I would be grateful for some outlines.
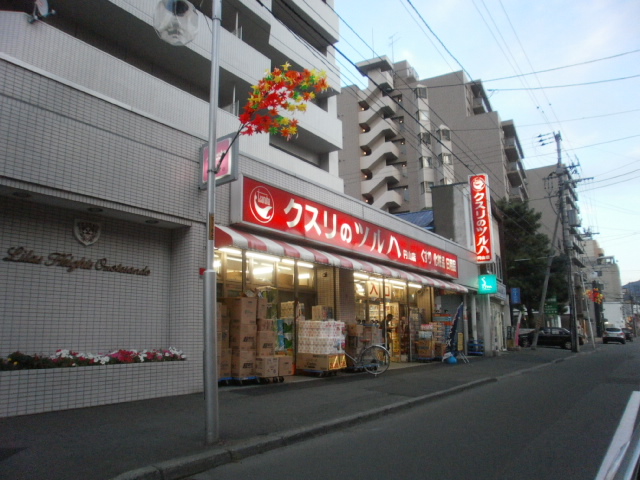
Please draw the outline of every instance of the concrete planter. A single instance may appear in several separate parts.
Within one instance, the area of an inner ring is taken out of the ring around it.
[[[187,360],[173,362],[155,362],[97,366],[9,371],[0,372],[0,417],[6,417],[93,406],[152,398],[163,396],[191,393],[201,388],[201,383],[193,380],[198,377],[193,372],[195,365]],[[191,378],[191,382],[184,381]]]

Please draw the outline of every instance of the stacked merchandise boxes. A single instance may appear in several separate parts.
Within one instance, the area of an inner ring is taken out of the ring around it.
[[[231,349],[231,377],[239,379],[255,376],[257,324],[256,320],[257,318],[258,298],[254,297],[234,297],[224,299],[229,317],[229,342]]]
[[[446,343],[451,331],[452,319],[451,315],[445,314],[434,314],[433,317],[434,321],[430,324],[433,331],[434,349],[434,355],[437,359],[443,357],[446,352]]]
[[[419,357],[417,350],[418,343],[417,343],[420,339],[420,328],[423,321],[423,317],[419,309],[415,307],[411,307],[409,311],[409,340],[410,344],[409,346],[410,356],[409,360],[411,361]]]
[[[258,297],[257,322],[256,349],[255,375],[259,377],[268,378],[278,377],[279,373],[279,359],[275,355],[276,343],[277,345],[276,321],[267,317],[268,306],[266,298]]]
[[[277,334],[277,345],[276,349],[278,353],[292,355],[295,349],[295,331],[294,333],[295,319],[298,317],[303,316],[300,312],[302,306],[296,305],[296,302],[291,301],[289,302],[282,302],[280,305],[280,316],[277,320],[276,330]]]
[[[433,323],[428,323],[424,324],[421,324],[418,332],[418,339],[416,343],[416,352],[418,360],[429,360],[435,358],[435,345],[433,327]]]
[[[227,308],[223,303],[217,302],[217,353],[218,379],[227,379],[231,377],[231,363],[232,351],[230,347],[230,342],[229,338],[230,330],[230,320]]]
[[[331,307],[321,306],[313,306],[312,311],[312,320],[298,319],[297,324],[297,345],[296,368],[301,370],[328,371],[341,369],[346,367],[346,359],[344,353],[345,341],[344,332],[345,326],[344,322],[333,320]]]
[[[418,340],[416,346],[417,356],[419,360],[424,359],[442,358],[446,352],[446,344],[451,328],[450,322],[442,321],[437,321],[420,325],[420,329],[418,332]]]
[[[220,317],[218,338],[219,342],[219,352],[223,352],[219,361],[219,379],[228,377],[241,380],[256,377],[268,379],[293,375],[293,357],[288,349],[278,349],[279,343],[278,320],[268,318],[269,305],[267,299],[262,297],[233,297],[224,299],[219,310],[223,313]],[[224,355],[228,355],[229,360],[227,368]]]
[[[347,327],[347,334],[345,346],[345,350],[349,355],[347,358],[347,367],[354,367],[353,361],[350,357],[357,359],[358,357],[366,347],[371,345],[382,344],[383,340],[382,335],[382,330],[378,324],[349,324]]]

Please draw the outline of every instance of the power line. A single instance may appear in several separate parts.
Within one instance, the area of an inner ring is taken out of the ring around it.
[[[515,88],[501,88],[488,89],[486,90],[494,92],[507,91],[513,91],[536,90],[540,90],[558,88],[564,88],[582,86],[612,82],[626,80],[634,78],[640,77],[640,74],[632,75],[631,76],[614,78],[589,82],[577,83],[572,84],[560,85],[537,87]]]

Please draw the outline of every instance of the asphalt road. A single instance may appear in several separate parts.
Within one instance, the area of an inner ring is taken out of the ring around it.
[[[220,467],[191,477],[195,480],[278,479],[328,480],[345,478],[450,480],[455,479],[547,479],[579,480],[595,478],[632,392],[640,389],[640,340],[634,343],[603,345],[593,354],[573,356],[570,360],[491,383],[376,420]]]

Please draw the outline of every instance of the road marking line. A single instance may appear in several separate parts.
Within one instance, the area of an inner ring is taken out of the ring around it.
[[[628,447],[630,439],[633,433],[640,404],[640,391],[636,391],[631,394],[625,410],[610,444],[608,451],[604,458],[597,476],[595,480],[606,480],[613,478]]]

